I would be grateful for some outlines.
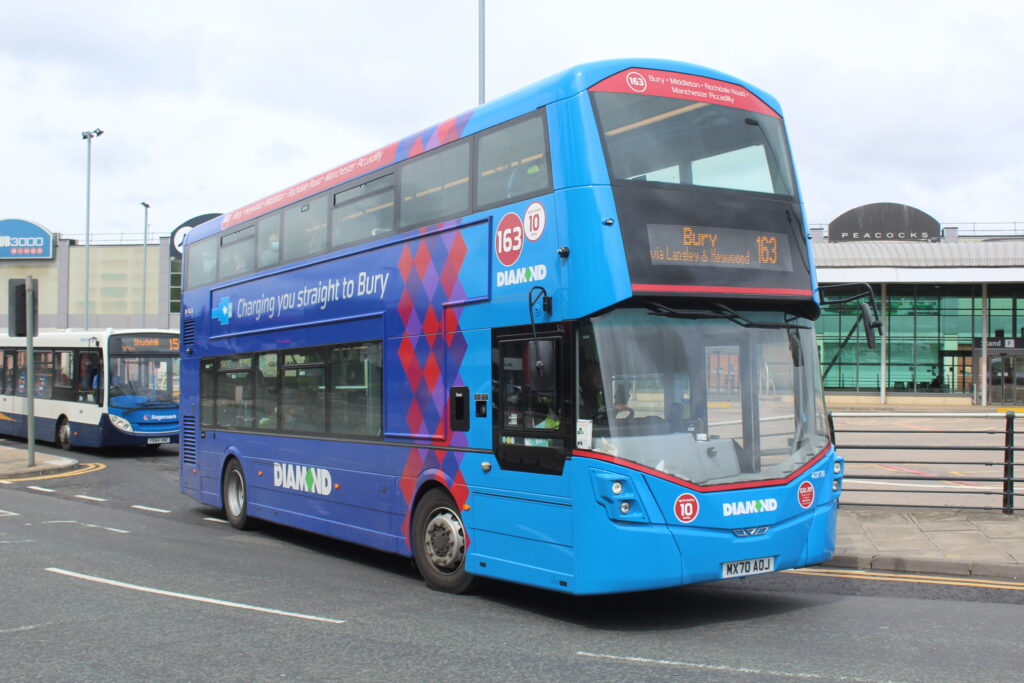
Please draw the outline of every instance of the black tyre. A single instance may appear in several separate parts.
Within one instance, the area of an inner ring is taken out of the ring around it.
[[[55,432],[55,442],[62,450],[71,450],[71,440],[72,436],[70,424],[66,417],[62,416],[58,420]]]
[[[222,490],[223,508],[228,521],[235,528],[244,530],[254,528],[254,521],[249,518],[247,512],[247,488],[244,473],[238,460],[232,458],[225,468],[222,483]]]
[[[413,513],[412,526],[412,543],[415,563],[428,586],[435,590],[453,593],[467,593],[474,587],[477,578],[465,571],[466,547],[466,533],[456,504],[447,492],[437,487],[428,491],[419,501]]]

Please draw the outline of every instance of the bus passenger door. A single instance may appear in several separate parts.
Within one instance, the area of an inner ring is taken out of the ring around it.
[[[469,534],[472,540],[467,556],[467,565],[476,573],[497,578],[528,581],[540,585],[568,586],[574,573],[573,520],[569,477],[563,475],[574,434],[567,391],[569,343],[563,331],[551,326],[539,327],[536,338],[530,331],[492,337],[493,426],[496,467],[487,462],[479,477],[473,477]]]
[[[500,467],[504,470],[560,475],[569,454],[570,422],[566,396],[567,346],[564,335],[547,333],[536,337],[520,334],[513,338],[497,338],[495,352],[495,452]]]

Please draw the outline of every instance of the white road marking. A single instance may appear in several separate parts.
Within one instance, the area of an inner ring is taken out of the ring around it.
[[[0,629],[0,635],[19,632],[26,631],[45,626],[50,624],[36,624],[34,625],[30,625],[19,627],[3,629]]]
[[[873,679],[864,679],[821,674],[815,674],[788,672],[719,665],[702,664],[693,662],[654,659],[638,657],[620,656],[576,651],[577,655],[582,657],[599,658],[632,663],[693,668],[704,670],[749,674],[761,677],[766,676],[778,676],[814,680],[826,680],[849,681],[856,683],[882,683]]]
[[[132,505],[131,508],[147,511],[167,514],[173,512],[170,510],[150,507],[139,505]]]
[[[232,607],[247,610],[307,620],[338,624],[346,623],[346,621],[267,608],[194,595],[169,591],[127,583],[110,579],[83,574],[58,568],[51,567],[45,569],[46,571],[70,577],[126,589],[220,606]]]
[[[108,499],[81,494],[77,494],[73,496],[76,498],[98,502],[108,502]]]
[[[226,520],[215,518],[210,517],[206,517],[202,520],[223,524],[230,524]]]
[[[0,510],[0,517],[15,516],[20,516],[20,513],[4,510]]]
[[[53,492],[56,490],[33,485],[32,486],[28,486],[25,488],[32,490],[43,492]]]
[[[131,531],[107,527],[100,525],[75,521],[76,520],[50,520],[42,522],[44,524],[77,524],[83,527],[101,529],[116,533],[127,534],[131,533]]]

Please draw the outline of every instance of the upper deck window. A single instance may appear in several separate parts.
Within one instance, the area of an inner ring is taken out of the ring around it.
[[[394,230],[394,174],[390,174],[334,194],[335,207],[332,213],[332,245],[337,247],[364,241],[370,238],[391,234]]]
[[[402,199],[401,208],[401,226],[405,228],[430,224],[468,212],[470,205],[470,145],[468,141],[447,145],[436,152],[411,161],[402,169],[400,189]]]
[[[479,135],[477,156],[477,205],[482,206],[504,203],[518,198],[537,194],[549,188],[550,184],[546,140],[543,118],[534,114],[527,119]]]
[[[738,108],[666,97],[613,92],[593,92],[593,96],[613,181],[658,183],[707,187],[793,196],[795,185],[783,125],[778,117]]]
[[[285,210],[283,220],[284,261],[320,253],[327,248],[327,197],[322,195],[309,201],[297,204]]]

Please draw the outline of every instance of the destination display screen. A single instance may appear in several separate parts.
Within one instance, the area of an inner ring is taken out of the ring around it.
[[[650,264],[660,266],[708,267],[792,271],[791,246],[786,234],[754,230],[684,225],[647,224],[650,249]]]
[[[166,335],[119,335],[111,337],[109,343],[109,353],[114,354],[133,354],[137,353],[170,354],[178,355],[180,343],[178,336]]]

